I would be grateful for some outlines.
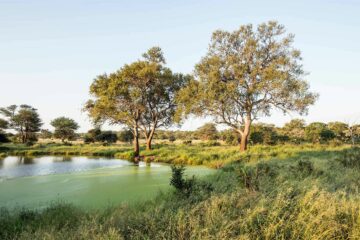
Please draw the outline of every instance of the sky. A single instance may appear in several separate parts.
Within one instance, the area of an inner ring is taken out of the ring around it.
[[[295,34],[294,46],[302,51],[304,69],[308,72],[307,80],[310,84],[311,90],[320,94],[320,98],[304,118],[308,122],[318,121],[327,122],[333,121],[360,122],[360,14],[360,0],[304,0],[300,1],[274,0],[233,1],[229,0],[166,0],[127,0],[61,0],[0,0],[0,106],[7,106],[13,104],[28,104],[37,108],[46,128],[51,130],[50,121],[59,116],[70,117],[77,121],[81,127],[79,131],[83,132],[92,127],[86,114],[81,110],[84,104],[89,98],[89,87],[95,77],[100,74],[113,72],[125,64],[139,59],[142,53],[153,46],[160,46],[163,50],[169,67],[175,72],[192,73],[194,66],[206,53],[212,32],[218,29],[230,31],[238,29],[240,25],[251,23],[255,25],[270,20],[276,20],[285,26],[288,32]],[[285,116],[281,113],[274,111],[271,117],[259,118],[261,122],[271,123],[280,126],[299,115],[295,114]],[[211,119],[189,119],[182,124],[182,129],[193,130]]]

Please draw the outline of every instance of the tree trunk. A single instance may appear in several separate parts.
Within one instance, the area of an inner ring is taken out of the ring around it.
[[[151,150],[152,148],[152,140],[154,135],[155,129],[156,128],[153,128],[147,137],[146,142],[146,150]]]
[[[139,151],[140,153],[139,146],[139,139],[138,126],[134,126],[134,137],[133,141],[134,151],[134,155],[136,158],[139,157]]]
[[[246,135],[244,133],[241,137],[240,147],[240,151],[243,152],[247,150],[247,140],[248,136],[244,136]]]
[[[150,138],[146,140],[146,150],[152,150],[152,145],[151,144],[152,138],[151,140]]]
[[[250,132],[251,121],[251,117],[247,117],[245,121],[243,134],[241,135],[240,150],[242,152],[246,151],[247,149],[248,139]]]

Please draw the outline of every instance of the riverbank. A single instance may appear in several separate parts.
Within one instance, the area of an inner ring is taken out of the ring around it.
[[[335,146],[327,145],[314,145],[310,144],[296,145],[284,145],[268,146],[260,145],[250,146],[246,153],[240,153],[238,146],[214,146],[210,143],[205,142],[191,145],[179,144],[160,144],[154,145],[153,150],[149,151],[141,148],[141,155],[144,161],[159,162],[173,164],[198,165],[203,165],[213,168],[220,168],[227,164],[238,161],[247,162],[255,162],[259,160],[266,160],[274,158],[282,159],[295,158],[299,156],[316,156],[319,152],[323,154],[350,148],[348,145]],[[118,158],[132,161],[133,155],[132,146],[124,144],[122,145],[116,144],[107,146],[103,146],[98,144],[80,144],[72,145],[54,144],[50,143],[48,144],[36,144],[32,146],[26,146],[22,144],[4,144],[0,146],[0,157],[4,157],[9,155],[20,156],[43,156],[47,155],[76,156],[97,156]]]
[[[214,174],[202,180],[195,180],[186,192],[173,190],[159,195],[155,198],[132,206],[124,204],[93,212],[87,211],[69,204],[57,204],[42,211],[20,210],[12,213],[2,208],[0,216],[0,239],[360,239],[360,197],[359,193],[360,179],[360,149],[343,149],[320,146],[312,150],[305,147],[301,150],[297,149],[293,154],[286,146],[273,148],[259,147],[256,157],[251,156],[249,162],[234,162],[226,165]],[[279,155],[267,159],[270,151]],[[281,155],[277,148],[289,151]]]

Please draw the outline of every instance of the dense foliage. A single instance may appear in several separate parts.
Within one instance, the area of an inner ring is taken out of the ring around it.
[[[64,117],[60,117],[51,121],[51,125],[55,128],[53,136],[60,139],[64,142],[67,138],[67,140],[71,140],[75,138],[76,136],[75,132],[79,127],[79,125],[72,119]]]

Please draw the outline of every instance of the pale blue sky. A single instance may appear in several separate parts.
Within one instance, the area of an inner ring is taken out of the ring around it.
[[[311,74],[307,77],[312,89],[320,94],[320,99],[305,118],[308,122],[315,121],[360,121],[360,60],[360,0],[315,0],[291,1],[287,0],[261,1],[200,0],[164,1],[148,1],[64,0],[60,1],[42,0],[0,0],[0,106],[26,103],[38,108],[47,129],[51,119],[64,115],[74,119],[80,123],[82,132],[91,127],[86,115],[80,111],[84,103],[89,98],[88,89],[94,77],[99,74],[116,70],[124,64],[138,59],[142,53],[152,46],[157,45],[163,48],[169,66],[175,71],[191,73],[194,65],[205,54],[212,32],[217,29],[234,30],[242,24],[251,23],[255,24],[270,20],[276,20],[285,25],[288,31],[296,35],[295,46],[302,51],[305,69]],[[263,121],[280,125],[298,115],[286,116],[276,113],[270,118],[259,119]],[[195,129],[205,121],[198,119],[185,122],[183,129]]]

